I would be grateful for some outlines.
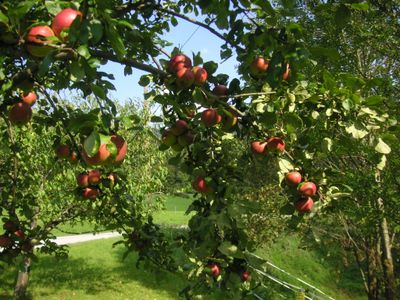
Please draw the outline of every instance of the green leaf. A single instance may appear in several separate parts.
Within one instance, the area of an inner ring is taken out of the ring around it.
[[[203,64],[203,68],[207,71],[208,75],[210,75],[214,73],[215,73],[218,68],[218,64],[213,61],[209,61]]]
[[[351,12],[347,7],[346,5],[342,4],[341,4],[337,10],[335,14],[335,20],[338,27],[343,27],[350,22],[351,16]]]
[[[286,204],[280,208],[280,214],[285,215],[292,215],[295,211],[295,209],[293,205],[289,203]]]
[[[383,103],[384,97],[383,97],[379,95],[374,95],[376,96],[372,96],[368,97],[365,101],[365,104],[368,106],[372,106],[379,105]]]
[[[357,129],[354,124],[345,128],[346,132],[350,134],[356,139],[360,139],[364,137],[368,134],[368,131],[361,129]]]
[[[149,75],[144,75],[142,76],[141,76],[139,81],[139,85],[144,87],[149,85],[150,83],[150,79]]]
[[[151,118],[151,122],[157,123],[158,122],[163,122],[163,118],[162,118],[158,116],[152,116]]]
[[[244,257],[242,252],[239,250],[237,246],[230,243],[231,242],[224,241],[218,248],[219,251],[224,255],[233,257],[240,258]]]
[[[4,12],[0,11],[0,23],[7,24],[8,24],[9,20],[7,16],[4,14],[2,13]]]
[[[97,44],[101,39],[103,35],[103,26],[101,22],[101,21],[94,19],[92,20],[90,20],[89,31],[89,38],[93,44]]]
[[[87,45],[82,45],[78,47],[76,51],[77,51],[77,53],[86,59],[89,59],[90,57],[91,56],[89,51]]]
[[[126,51],[125,46],[120,35],[119,34],[114,24],[110,23],[109,22],[105,28],[106,30],[106,34],[108,39],[118,58],[121,59],[126,55]]]
[[[85,140],[83,144],[85,152],[89,155],[88,156],[92,157],[96,155],[99,149],[100,145],[100,136],[99,134],[95,129]]]
[[[391,150],[390,146],[385,143],[381,138],[378,139],[378,143],[375,147],[375,151],[382,154],[388,154],[392,151]]]
[[[72,61],[72,62],[69,67],[71,80],[76,82],[81,80],[85,77],[85,73],[84,68],[80,65],[79,61]]]
[[[294,169],[293,165],[292,164],[289,160],[283,158],[279,158],[279,167],[281,171],[281,172],[286,173]]]
[[[173,15],[170,20],[172,25],[175,27],[178,25],[178,21],[177,20]]]
[[[382,171],[385,168],[387,159],[386,156],[387,155],[382,155],[381,159],[377,166],[377,169]]]
[[[332,149],[332,145],[333,143],[331,139],[326,137],[325,137],[322,142],[322,149],[324,153],[327,153],[331,151]]]
[[[117,154],[118,150],[115,144],[113,143],[107,143],[106,146],[107,150],[110,152],[111,156],[111,157],[115,158]]]
[[[317,47],[312,47],[310,50],[310,51],[314,56],[321,57],[326,57],[334,61],[336,61],[340,59],[340,56],[338,50],[333,48]]]
[[[365,3],[355,3],[351,4],[351,8],[357,10],[361,10],[366,11],[364,10],[369,10],[369,4],[364,2]]]
[[[102,99],[106,99],[106,93],[103,87],[93,84],[91,84],[91,88],[94,94],[98,97]]]

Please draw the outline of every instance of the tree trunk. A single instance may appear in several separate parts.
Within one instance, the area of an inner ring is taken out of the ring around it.
[[[391,300],[396,299],[396,286],[395,281],[394,266],[392,254],[392,246],[389,231],[387,220],[384,216],[380,223],[380,232],[382,251],[382,264],[385,282],[385,292],[387,300]],[[378,198],[378,204],[381,211],[384,212],[384,207],[382,198]]]
[[[29,257],[24,257],[22,268],[18,273],[17,281],[15,286],[14,293],[15,298],[19,300],[20,299],[22,300],[27,298],[26,292],[28,287],[29,275],[31,260]]]

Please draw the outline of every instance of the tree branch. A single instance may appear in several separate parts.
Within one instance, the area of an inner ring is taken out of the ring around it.
[[[157,75],[164,77],[168,76],[168,73],[164,71],[149,65],[138,62],[131,59],[125,58],[120,59],[115,55],[109,52],[105,52],[97,50],[90,50],[91,54],[96,57],[109,60],[115,62],[126,65],[131,67]]]
[[[245,49],[241,47],[229,39],[207,24],[201,22],[191,18],[185,15],[183,15],[174,11],[158,6],[156,9],[167,14],[172,15],[179,18],[201,27],[207,30],[216,36],[221,39],[234,48],[238,49],[242,51],[245,51]]]

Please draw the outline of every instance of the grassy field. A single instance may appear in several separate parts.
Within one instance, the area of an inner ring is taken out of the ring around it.
[[[185,281],[181,276],[135,268],[136,255],[132,252],[124,262],[122,258],[124,246],[110,247],[118,239],[110,239],[79,244],[70,246],[70,256],[68,260],[57,260],[53,257],[41,255],[38,263],[33,266],[31,273],[30,291],[33,299],[139,299],[143,300],[152,299],[178,299],[178,291],[184,287]],[[339,257],[332,256],[328,258],[313,249],[306,250],[301,248],[299,239],[295,236],[286,236],[267,249],[260,249],[258,255],[266,258],[279,267],[319,288],[329,295],[339,300],[351,299],[358,300],[365,299],[357,270],[353,268],[340,269],[336,261]],[[186,198],[176,197],[168,197],[165,211],[158,212],[155,216],[155,222],[162,224],[186,224],[189,218],[184,213],[191,200]],[[11,270],[0,272],[0,299],[11,299],[11,292],[16,273]],[[78,226],[63,226],[62,230],[70,232],[90,231],[93,225],[89,224],[83,224]],[[271,274],[295,285],[301,285],[299,282],[288,276],[271,269]],[[273,285],[278,291],[281,287]],[[220,296],[215,299],[225,299]]]

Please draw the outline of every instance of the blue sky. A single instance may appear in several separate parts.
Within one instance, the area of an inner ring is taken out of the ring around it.
[[[192,56],[192,52],[196,52],[200,51],[204,62],[211,60],[215,61],[220,64],[217,72],[232,75],[236,74],[235,67],[236,59],[233,57],[221,64],[220,54],[220,46],[222,45],[222,41],[217,37],[213,35],[205,29],[179,19],[179,24],[175,27],[171,26],[171,31],[165,34],[164,38],[174,44],[174,46],[164,49],[170,52],[175,47],[181,48],[184,43],[187,42],[182,49],[182,52],[186,54],[190,57]],[[123,102],[130,98],[138,98],[142,99],[143,91],[143,87],[139,86],[137,83],[140,77],[145,73],[139,70],[134,69],[132,75],[124,76],[124,67],[116,63],[109,62],[109,63],[101,68],[102,71],[114,74],[115,80],[113,83],[117,89],[111,93],[113,98]],[[187,39],[193,34],[189,41]]]

